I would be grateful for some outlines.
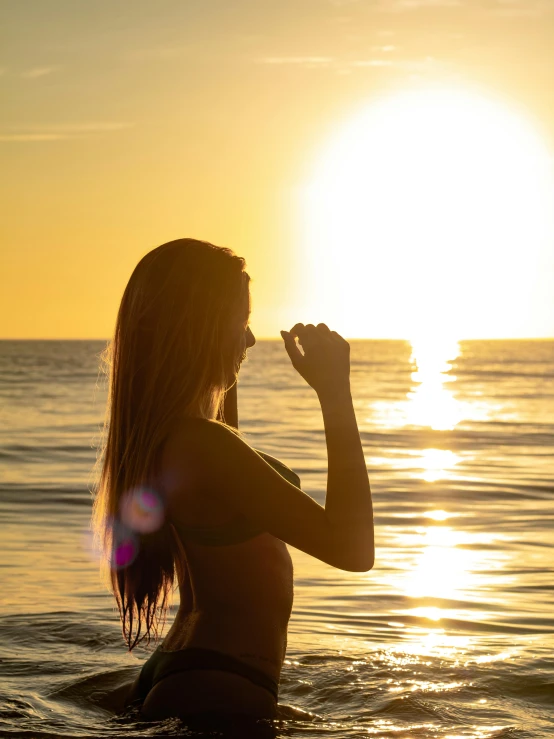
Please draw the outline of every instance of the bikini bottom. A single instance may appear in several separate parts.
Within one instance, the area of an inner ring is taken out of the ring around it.
[[[255,684],[269,691],[276,701],[278,700],[278,683],[265,673],[230,655],[218,651],[205,648],[191,647],[174,651],[163,651],[159,646],[144,664],[140,673],[138,690],[139,696],[136,702],[143,701],[153,686],[169,675],[191,670],[220,670],[240,675]]]

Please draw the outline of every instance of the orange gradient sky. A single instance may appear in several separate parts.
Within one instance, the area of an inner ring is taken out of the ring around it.
[[[458,338],[554,336],[554,63],[554,5],[548,0],[181,0],[76,3],[72,0],[5,3],[0,13],[0,50],[2,197],[0,276],[0,338],[106,338],[111,334],[120,297],[134,265],[146,251],[168,240],[188,235],[228,246],[246,258],[253,281],[252,328],[258,337],[272,337],[297,322],[326,321],[347,337],[424,338],[436,331]]]

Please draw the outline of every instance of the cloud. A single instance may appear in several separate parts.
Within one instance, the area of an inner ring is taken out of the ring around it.
[[[46,131],[56,133],[71,134],[104,132],[117,131],[133,127],[136,124],[127,122],[100,122],[95,122],[72,123],[66,124],[54,124],[45,126],[25,127],[28,131],[40,129],[40,131]]]
[[[346,66],[355,67],[389,67],[395,64],[392,60],[374,59],[370,59],[368,60],[356,60],[347,64]]]
[[[374,70],[380,69],[385,70],[390,69],[417,75],[424,74],[431,69],[435,71],[440,67],[445,68],[444,63],[431,56],[419,59],[359,59],[343,63],[338,70],[341,74],[347,74],[356,71],[362,71],[364,68]]]
[[[386,58],[374,57],[363,59],[348,59],[337,57],[315,56],[285,56],[267,57],[256,61],[276,67],[290,65],[294,65],[308,69],[325,69],[340,74],[347,74],[365,69],[378,70],[394,69],[414,73],[422,73],[441,64],[435,57],[429,56],[419,59],[391,58],[391,54],[387,53]],[[375,48],[380,51],[391,51],[397,47],[389,46]]]
[[[334,61],[332,57],[316,56],[285,56],[281,57],[266,57],[258,60],[259,63],[271,65],[298,65],[308,67],[327,66],[331,65]]]
[[[21,77],[29,79],[34,79],[49,75],[60,68],[57,66],[47,66],[45,67],[35,67],[25,71],[21,73]]]
[[[82,122],[84,123],[58,124],[35,126],[22,126],[15,128],[0,130],[0,142],[39,142],[86,138],[94,134],[124,130],[133,127],[134,123],[118,122]]]
[[[69,137],[62,134],[50,134],[46,133],[42,134],[41,133],[33,134],[0,134],[0,142],[26,142],[49,141],[59,140],[69,138]]]
[[[494,5],[488,9],[489,14],[511,18],[537,18],[548,12],[553,10],[553,6],[549,0],[494,0]]]
[[[551,0],[492,0],[476,3],[469,0],[378,0],[375,9],[382,12],[399,13],[428,9],[435,9],[472,8],[490,15],[509,17],[538,17],[554,10],[554,5]]]
[[[130,62],[143,61],[148,61],[169,60],[176,59],[194,50],[194,46],[191,44],[179,46],[155,47],[138,48],[126,52],[122,55],[125,60]]]
[[[463,0],[381,0],[376,9],[385,12],[390,12],[394,13],[410,11],[428,8],[452,8],[461,7],[466,4]]]

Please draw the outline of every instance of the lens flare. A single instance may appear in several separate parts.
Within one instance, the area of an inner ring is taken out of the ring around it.
[[[124,525],[119,522],[115,522],[112,526],[113,536],[111,563],[112,569],[121,569],[130,565],[135,559],[138,553],[139,547],[138,539],[134,532]]]
[[[143,534],[152,533],[160,528],[164,519],[164,507],[163,502],[160,496],[155,490],[147,488],[136,488],[123,495],[121,502],[120,510],[121,520],[125,526],[132,530]]]
[[[114,552],[114,563],[117,568],[126,567],[133,561],[137,553],[137,547],[135,542],[132,538],[128,538],[119,544],[119,545]]]

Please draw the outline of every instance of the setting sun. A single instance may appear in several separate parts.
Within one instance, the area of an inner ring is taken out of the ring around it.
[[[408,337],[415,340],[547,335],[553,331],[554,297],[549,276],[554,272],[554,223],[551,206],[554,193],[553,159],[533,122],[516,109],[485,94],[471,90],[432,88],[394,93],[370,103],[332,137],[312,173],[302,197],[305,245],[312,271],[321,279],[312,283],[313,311],[324,303],[329,322],[337,323],[350,336]]]

